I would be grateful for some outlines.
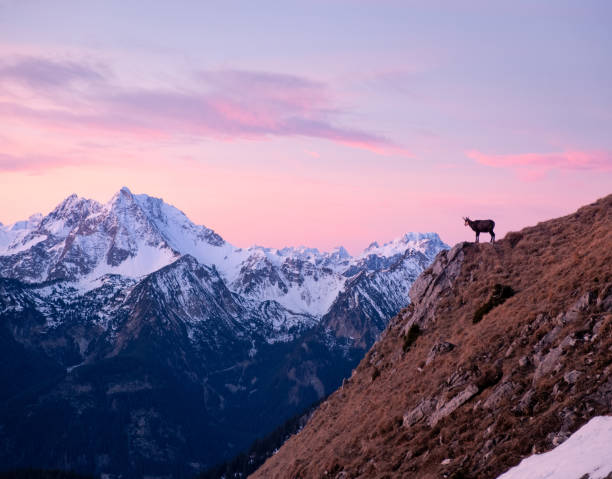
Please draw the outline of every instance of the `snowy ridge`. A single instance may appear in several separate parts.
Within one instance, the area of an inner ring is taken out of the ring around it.
[[[0,276],[17,279],[33,284],[51,281],[60,281],[70,285],[70,291],[83,296],[107,283],[104,278],[116,276],[132,283],[137,282],[186,256],[192,257],[199,264],[213,270],[232,294],[238,295],[241,303],[260,312],[259,316],[278,334],[302,323],[311,325],[328,312],[351,278],[363,272],[380,273],[401,264],[400,271],[373,279],[368,293],[361,292],[381,316],[387,316],[376,304],[371,287],[379,289],[392,299],[393,309],[408,304],[407,292],[412,281],[440,250],[448,248],[435,233],[410,233],[380,246],[375,242],[360,254],[353,257],[341,246],[328,253],[302,246],[278,249],[256,246],[245,249],[234,247],[208,227],[193,224],[183,212],[159,199],[143,194],[134,195],[125,186],[105,204],[71,195],[46,216],[36,215],[10,226],[0,225]],[[419,256],[406,260],[406,253]],[[182,286],[175,280],[174,285],[181,291]]]
[[[39,225],[43,217],[42,214],[38,213],[31,216],[26,221],[19,221],[11,225],[4,225],[0,222],[0,255],[15,254],[34,245],[34,242],[26,246],[22,242],[23,238],[27,235]],[[42,236],[41,240],[45,238]]]

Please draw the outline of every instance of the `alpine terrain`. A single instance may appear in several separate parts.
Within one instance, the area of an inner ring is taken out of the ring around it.
[[[411,304],[392,319],[381,336],[341,388],[324,401],[301,432],[293,436],[251,476],[255,478],[496,478],[598,479],[612,477],[612,229],[612,194],[572,214],[507,234],[504,239],[492,244],[461,243],[442,253],[411,287]]]
[[[71,195],[46,216],[36,215],[10,226],[0,226],[0,469],[27,467],[56,468],[123,478],[153,476],[187,477],[232,456],[282,422],[335,390],[385,328],[389,319],[409,303],[409,286],[446,246],[435,233],[410,233],[385,245],[372,244],[360,255],[352,256],[342,247],[326,253],[311,248],[235,248],[211,229],[193,224],[183,213],[157,198],[133,194],[124,187],[106,204]]]

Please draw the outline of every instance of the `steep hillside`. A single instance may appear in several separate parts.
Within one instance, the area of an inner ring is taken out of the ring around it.
[[[309,477],[362,478],[402,477],[427,478],[494,478],[533,453],[551,450],[594,416],[612,414],[612,194],[565,217],[548,221],[508,235],[496,244],[460,243],[450,251],[440,253],[431,267],[415,282],[410,293],[412,304],[396,316],[347,381],[317,411],[302,432],[293,437],[251,477],[258,478],[305,478]]]

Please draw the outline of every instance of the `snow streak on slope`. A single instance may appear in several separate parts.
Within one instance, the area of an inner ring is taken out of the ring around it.
[[[580,479],[584,478],[593,479],[605,479],[612,471],[612,416],[599,416],[593,418],[586,424],[569,437],[566,441],[554,449],[546,453],[532,456],[522,460],[520,464],[498,477],[498,479]]]

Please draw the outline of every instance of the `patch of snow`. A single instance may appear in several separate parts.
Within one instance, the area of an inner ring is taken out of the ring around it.
[[[168,248],[152,246],[143,241],[138,241],[136,250],[137,252],[134,256],[130,256],[117,266],[110,265],[105,262],[101,262],[93,272],[87,277],[94,278],[108,274],[118,274],[130,278],[136,278],[144,276],[160,269],[172,263],[178,259],[179,255]]]
[[[73,371],[76,368],[82,365],[84,363],[82,362],[68,367],[66,368],[66,372],[69,373]]]
[[[589,479],[605,479],[612,471],[612,416],[600,416],[593,418],[573,434],[563,443],[547,453],[535,455],[522,460],[520,464],[498,477],[498,479],[579,479],[588,474]]]

